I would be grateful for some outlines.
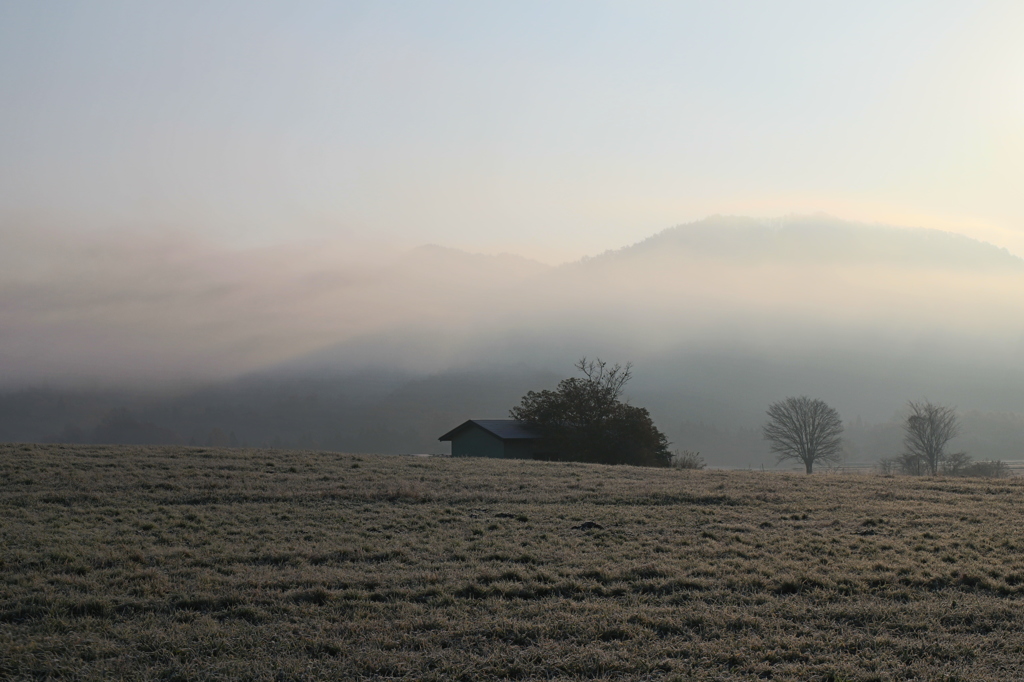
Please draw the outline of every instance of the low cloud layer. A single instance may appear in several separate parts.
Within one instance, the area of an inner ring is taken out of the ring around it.
[[[994,247],[946,233],[853,225],[817,216],[769,223],[740,219],[711,219],[665,232],[637,245],[555,268],[511,255],[483,256],[440,247],[423,247],[407,252],[347,248],[344,244],[321,243],[249,250],[225,250],[196,238],[164,232],[81,234],[27,228],[5,232],[0,294],[0,382],[7,387],[45,384],[166,387],[222,379],[277,367],[278,371],[356,370],[370,366],[429,372],[480,364],[521,363],[550,368],[580,354],[597,352],[624,359],[732,351],[791,363],[832,353],[865,358],[932,358],[939,366],[953,358],[965,365],[991,365],[1020,359],[1024,351],[1024,262]]]

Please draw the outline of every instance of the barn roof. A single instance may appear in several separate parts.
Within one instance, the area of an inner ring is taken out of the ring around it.
[[[456,435],[472,425],[478,426],[504,440],[517,440],[536,439],[540,436],[529,429],[520,421],[509,419],[486,419],[484,420],[468,420],[440,437],[438,441],[450,441]]]

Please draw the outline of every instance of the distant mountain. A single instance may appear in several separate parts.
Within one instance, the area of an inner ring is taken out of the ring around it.
[[[526,278],[548,271],[551,267],[537,261],[520,256],[506,253],[494,254],[479,254],[433,244],[416,247],[397,263],[403,270],[429,273],[435,276],[478,277],[486,277],[492,280],[496,275],[504,278]]]
[[[791,359],[812,350],[887,357],[914,349],[914,364],[934,355],[936,345],[969,343],[980,357],[993,355],[975,342],[1005,345],[1024,330],[1024,261],[995,246],[943,231],[856,224],[822,216],[767,220],[715,217],[663,231],[637,244],[554,268],[513,256],[487,256],[434,246],[415,250],[351,299],[350,310],[374,310],[380,321],[376,326],[277,366],[277,374],[367,367],[438,372],[451,368],[519,362],[547,368],[562,366],[581,353],[639,357],[654,353],[719,351],[771,353]]]
[[[1024,260],[999,247],[955,233],[919,228],[905,228],[847,222],[827,216],[799,216],[770,220],[736,217],[715,216],[696,222],[667,229],[634,245],[605,253],[591,260],[602,261],[643,258],[653,253],[666,253],[693,258],[710,258],[738,263],[849,264],[944,268],[968,270],[1024,271]]]
[[[526,391],[553,388],[583,355],[636,364],[627,395],[649,411],[676,447],[700,450],[711,464],[747,466],[771,462],[759,431],[767,404],[781,397],[806,394],[827,400],[847,419],[865,423],[851,438],[851,456],[868,460],[895,454],[901,443],[896,415],[909,399],[925,398],[982,413],[1024,414],[1024,261],[990,244],[942,231],[865,225],[812,215],[774,220],[716,217],[668,229],[631,246],[556,267],[506,254],[491,257],[433,245],[354,266],[322,254],[239,262],[234,270],[216,260],[210,279],[190,278],[182,291],[171,267],[146,290],[144,300],[103,297],[109,283],[100,278],[91,315],[79,314],[77,285],[41,296],[40,319],[50,320],[51,310],[75,309],[74,324],[56,328],[14,319],[2,329],[23,332],[24,358],[39,359],[39,338],[67,339],[94,351],[116,366],[175,358],[152,341],[157,338],[202,370],[255,349],[247,374],[210,375],[206,387],[161,395],[45,389],[0,394],[0,440],[41,439],[129,442],[235,442],[253,445],[393,452],[437,452],[437,436],[467,418],[504,417]],[[986,418],[968,423],[962,445],[980,457],[1007,457],[1024,446],[1017,417],[999,422]],[[166,280],[175,296],[159,298]],[[0,356],[17,346],[0,343]]]

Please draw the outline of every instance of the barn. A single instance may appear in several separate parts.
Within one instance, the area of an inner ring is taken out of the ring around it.
[[[539,436],[519,421],[508,419],[490,419],[486,420],[468,420],[440,437],[438,441],[450,441],[452,456],[457,457],[475,456],[480,457],[529,459],[538,458],[537,448],[540,441]]]

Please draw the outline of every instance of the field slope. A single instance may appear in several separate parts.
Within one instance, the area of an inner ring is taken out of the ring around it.
[[[1006,680],[1022,676],[1024,653],[1024,481],[982,481],[707,471],[668,471],[592,465],[248,450],[0,445],[0,678],[9,679],[592,679]]]

